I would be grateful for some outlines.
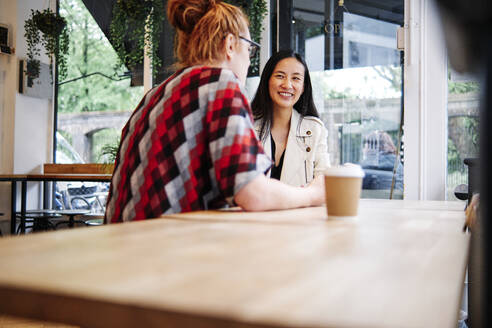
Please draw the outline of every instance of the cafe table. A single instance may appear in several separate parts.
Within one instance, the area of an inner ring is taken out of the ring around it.
[[[21,221],[20,225],[22,234],[25,234],[25,222],[27,198],[27,182],[45,182],[70,181],[105,182],[110,182],[112,175],[110,174],[87,174],[65,173],[39,173],[37,174],[0,174],[0,182],[10,182],[11,186],[11,234],[15,234],[17,205],[17,184],[21,183],[21,194],[20,215]]]
[[[168,215],[154,220],[34,234],[0,239],[0,313],[89,327],[456,327],[463,285],[470,235],[462,231],[464,214],[459,203],[362,200],[357,217],[327,218],[325,206],[289,210],[251,213],[233,209]]]

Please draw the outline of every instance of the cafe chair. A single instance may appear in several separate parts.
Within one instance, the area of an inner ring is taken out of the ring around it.
[[[455,187],[454,192],[455,197],[460,200],[468,200],[468,185],[466,184],[460,184]]]
[[[33,210],[27,210],[25,217],[25,228],[31,228],[33,232],[45,231],[50,230],[56,230],[56,225],[50,220],[56,219],[62,216],[55,211],[47,209],[35,209]],[[21,221],[21,212],[16,212],[16,217],[17,221]],[[19,234],[22,227],[20,222],[15,233]]]
[[[74,186],[69,184],[66,191],[63,192],[65,197],[66,197],[65,208],[70,209],[86,209],[90,210],[95,213],[103,213],[105,210],[106,200],[107,196],[107,192],[103,192],[99,191],[100,186],[96,185],[90,186],[92,185],[86,186],[84,183],[80,186]]]
[[[468,191],[467,189],[468,194],[467,201],[468,199],[468,204],[470,203],[474,193],[478,193],[480,189],[480,178],[479,163],[479,159],[477,158],[466,158],[464,159],[464,163],[468,168]]]

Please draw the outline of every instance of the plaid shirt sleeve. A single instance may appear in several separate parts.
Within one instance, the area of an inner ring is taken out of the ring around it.
[[[222,75],[230,74],[231,78],[221,79],[215,94],[215,98],[209,101],[207,111],[206,121],[209,140],[209,149],[212,161],[215,178],[222,196],[232,205],[234,195],[243,187],[260,174],[264,174],[273,164],[264,151],[262,146],[255,133],[250,106],[237,80],[230,71],[222,70]]]

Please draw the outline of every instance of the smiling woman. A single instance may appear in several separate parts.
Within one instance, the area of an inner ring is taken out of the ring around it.
[[[294,186],[304,186],[310,183],[316,175],[321,175],[325,168],[329,166],[329,156],[327,152],[327,132],[319,116],[313,101],[310,75],[306,64],[300,55],[290,51],[281,51],[273,55],[267,63],[263,71],[257,92],[252,102],[252,108],[255,119],[255,127],[266,151],[275,164],[269,174],[273,178]]]

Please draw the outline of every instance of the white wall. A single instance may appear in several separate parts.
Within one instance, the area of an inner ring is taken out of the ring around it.
[[[16,69],[16,56],[12,55],[9,56],[0,54],[0,173],[13,173],[13,167],[14,131],[13,126],[15,122],[15,82],[17,74]],[[0,22],[9,26],[10,30],[9,38],[11,41],[11,46],[16,46],[16,31],[17,22],[16,18],[17,14],[15,1],[4,0],[0,0]],[[10,187],[8,183],[0,183],[0,212],[6,213],[4,217],[0,217],[0,220],[10,220],[9,210],[10,212]],[[2,233],[7,233],[8,225],[1,225]]]
[[[52,102],[45,99],[33,98],[18,93],[19,69],[18,59],[25,59],[27,50],[24,34],[24,22],[29,16],[32,9],[44,9],[49,2],[36,0],[0,0],[0,22],[9,25],[11,46],[15,48],[15,55],[0,55],[0,174],[40,172],[42,164],[51,161],[52,143],[53,113]],[[0,183],[0,211],[5,213],[4,219],[10,219],[10,183]],[[28,208],[39,207],[38,183],[28,185]],[[45,55],[40,61],[48,63],[48,59]]]
[[[52,143],[53,109],[52,102],[45,99],[36,98],[23,95],[16,92],[15,105],[15,120],[14,151],[14,173],[41,172],[40,168],[42,164],[47,162],[51,159]],[[42,10],[48,1],[28,0],[17,0],[17,42],[16,57],[21,58],[26,58],[27,49],[24,34],[24,23],[31,13],[31,9],[35,9]],[[42,62],[49,63],[49,59],[44,54],[41,58]]]
[[[13,167],[14,131],[13,126],[15,122],[15,100],[17,72],[17,59],[15,55],[4,55],[0,54],[0,145],[0,173],[13,173]],[[0,0],[0,22],[9,26],[10,30],[10,36],[11,46],[16,47],[17,7],[15,1],[4,0]]]

